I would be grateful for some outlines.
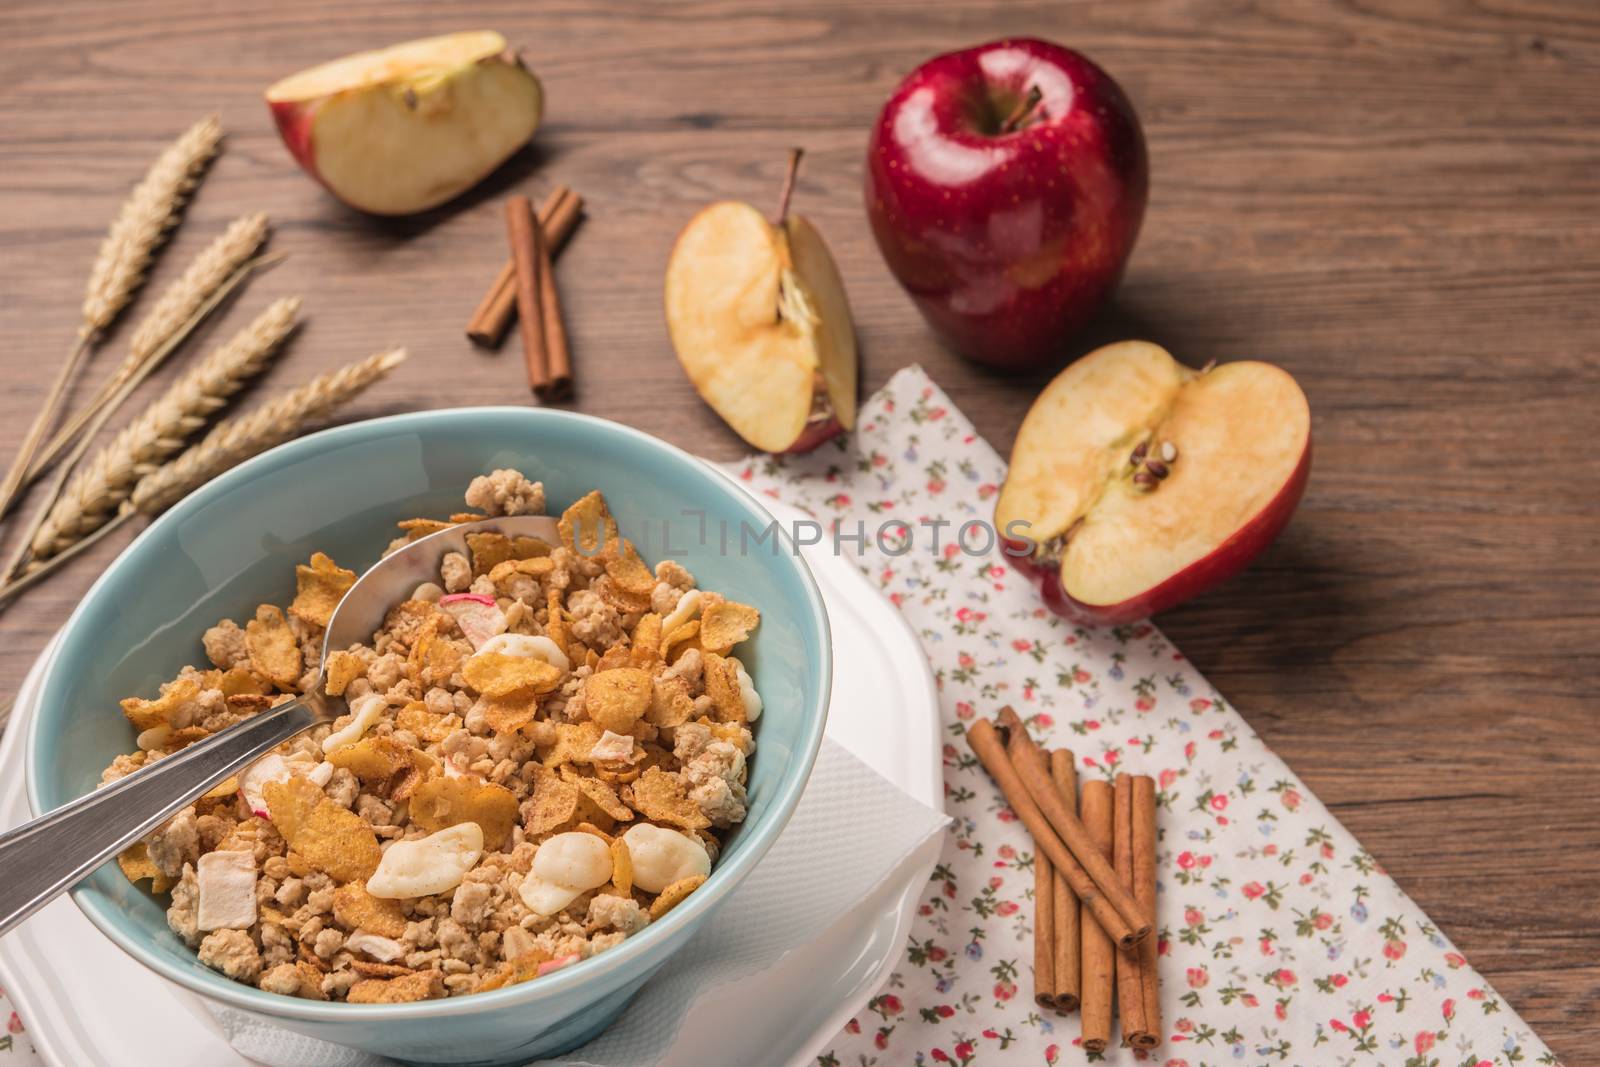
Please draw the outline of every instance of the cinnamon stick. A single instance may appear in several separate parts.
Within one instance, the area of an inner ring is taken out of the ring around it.
[[[515,294],[515,260],[509,257],[498,273],[469,321],[466,332],[469,340],[482,347],[495,348],[500,344],[516,313]],[[557,256],[575,228],[582,211],[582,197],[563,184],[550,192],[540,207],[537,215],[551,257]]]
[[[546,344],[546,373],[542,381],[532,382],[534,391],[544,401],[560,399],[571,391],[572,369],[568,341],[562,317],[554,272],[548,242],[539,242],[539,280],[540,312],[543,322],[542,326]]]
[[[466,328],[466,336],[473,344],[486,348],[497,348],[515,315],[515,261],[509,258],[503,265],[470,318]]]
[[[1034,981],[1035,1001],[1040,1007],[1053,1009],[1057,1007],[1055,964],[1056,960],[1055,881],[1054,872],[1047,855],[1036,847],[1034,857],[1035,879],[1034,962]]]
[[[508,199],[506,207],[510,246],[515,266],[515,294],[524,353],[530,387],[535,388],[548,378],[548,359],[540,293],[539,269],[541,258],[542,231],[534,219],[530,202],[526,196],[517,195]]]
[[[1109,901],[1059,836],[1036,802],[1025,780],[1039,774],[1039,761],[1028,757],[1017,766],[1008,755],[999,731],[991,721],[980,719],[967,730],[967,740],[973,751],[1000,789],[1005,799],[1032,836],[1037,849],[1046,853],[1056,874],[1064,878],[1083,904],[1117,940],[1132,943],[1137,940],[1134,930]],[[1036,747],[1028,747],[1023,752],[1036,753]]]
[[[1037,844],[1034,850],[1035,876],[1034,968],[1035,1000],[1041,1007],[1055,1009],[1056,1005],[1055,887],[1057,877],[1048,856]],[[1007,755],[1013,760],[1033,758],[1022,743],[1018,731],[1011,730],[1007,739]]]
[[[1137,1037],[1148,1038],[1149,1032],[1145,1007],[1142,973],[1141,945],[1119,951],[1116,963],[1116,978],[1118,1009],[1124,1044],[1134,1046]],[[1115,776],[1113,791],[1113,863],[1116,873],[1130,892],[1134,892],[1133,865],[1134,850],[1133,827],[1133,778],[1125,772]]]
[[[1095,848],[1085,826],[1065,804],[1050,778],[1047,758],[1027,734],[1015,712],[1007,705],[997,715],[998,725],[1016,735],[1030,758],[1016,762],[1020,778],[1037,808],[1092,882],[1096,892],[1091,899],[1076,883],[1073,890],[1087,901],[1099,899],[1099,904],[1092,904],[1105,929],[1123,946],[1130,946],[1149,934],[1152,924],[1143,918],[1132,895],[1119,881],[1108,858]],[[1118,912],[1121,922],[1109,923],[1101,912],[1104,905]]]
[[[1082,1048],[1092,1052],[1103,1052],[1109,1046],[1116,957],[1115,943],[1086,906],[1081,928],[1081,1018]],[[1113,807],[1112,788],[1103,780],[1092,780],[1084,783],[1081,802],[1083,822],[1097,848],[1102,849],[1105,857],[1111,856]]]
[[[1136,900],[1153,925],[1156,917],[1156,857],[1157,827],[1156,782],[1151,776],[1138,775],[1132,781],[1132,861],[1133,889]],[[1162,1036],[1159,983],[1158,939],[1152,935],[1137,946],[1141,969],[1143,1007],[1145,1012],[1144,1029],[1127,1038],[1135,1048],[1153,1048],[1161,1044]]]
[[[1064,879],[1056,878],[1054,916],[1055,920],[1054,946],[1056,955],[1054,970],[1055,1006],[1059,1012],[1070,1013],[1079,1008],[1081,990],[1080,967],[1081,963],[1080,906],[1078,900]],[[1064,803],[1077,813],[1077,780],[1073,754],[1064,748],[1049,752],[1051,778]]]

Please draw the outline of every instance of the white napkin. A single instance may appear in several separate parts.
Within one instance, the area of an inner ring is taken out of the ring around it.
[[[797,809],[769,853],[697,934],[641,991],[615,1024],[594,1041],[558,1061],[579,1067],[630,1067],[658,1062],[672,1045],[691,1003],[710,991],[766,970],[863,900],[929,838],[939,833],[949,820],[903,793],[834,741],[825,740]],[[208,1004],[236,1051],[269,1067],[388,1067],[390,1061],[273,1027],[253,1017]]]

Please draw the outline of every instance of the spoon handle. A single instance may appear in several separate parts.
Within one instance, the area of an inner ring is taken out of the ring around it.
[[[0,836],[0,936],[156,827],[192,801],[272,748],[326,719],[320,695],[311,695],[275,707],[193,744]]]

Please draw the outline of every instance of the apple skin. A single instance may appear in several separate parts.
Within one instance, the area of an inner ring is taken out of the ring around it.
[[[1144,619],[1171,608],[1237,575],[1276,539],[1289,522],[1306,490],[1311,466],[1312,445],[1309,437],[1294,471],[1275,496],[1255,516],[1210,553],[1140,595],[1113,605],[1090,605],[1075,600],[1064,590],[1058,567],[1037,562],[1030,556],[1012,554],[1026,549],[1026,543],[1002,538],[1003,553],[1011,567],[1037,587],[1045,606],[1059,616],[1088,625],[1118,625]]]
[[[1115,81],[1091,60],[1063,46],[1037,39],[1012,38],[938,56],[910,73],[886,102],[870,135],[865,172],[865,201],[874,236],[890,269],[936,332],[958,351],[979,362],[1009,369],[1034,368],[1060,361],[1065,338],[1087,321],[1117,286],[1137,237],[1147,201],[1148,165],[1144,137],[1134,108]],[[1033,85],[1042,93],[1032,121],[1007,134],[997,126]]]
[[[317,172],[312,152],[312,131],[316,102],[281,101],[269,102],[268,106],[283,143],[297,164],[326,188],[333,191]]]
[[[836,415],[830,415],[829,419],[808,424],[798,437],[785,449],[783,454],[804,454],[812,451],[843,433],[844,427]]]

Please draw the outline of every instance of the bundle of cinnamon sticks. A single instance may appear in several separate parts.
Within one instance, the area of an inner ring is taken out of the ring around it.
[[[573,377],[571,355],[561,311],[552,262],[577,225],[582,209],[582,197],[564,185],[552,190],[535,215],[528,197],[514,195],[505,203],[510,254],[466,326],[467,337],[475,344],[492,349],[499,345],[514,318],[519,322],[530,389],[543,400],[557,400],[571,393]]]
[[[1035,1001],[1064,1014],[1080,1009],[1083,1048],[1102,1053],[1110,1044],[1114,1001],[1121,1024],[1124,1045],[1150,1049],[1162,1043],[1156,941],[1152,933],[1155,917],[1156,789],[1149,776],[1118,774],[1112,783],[1099,780],[1084,782],[1080,804],[1072,753],[1062,748],[1047,753],[1029,738],[1021,720],[1009,706],[1002,708],[994,722],[979,720],[967,732],[969,744],[1035,842]]]

